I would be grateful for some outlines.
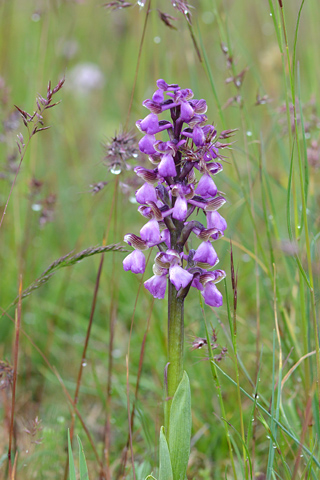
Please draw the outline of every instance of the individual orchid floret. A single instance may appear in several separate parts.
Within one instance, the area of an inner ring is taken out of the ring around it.
[[[144,254],[139,250],[134,250],[133,252],[126,257],[123,261],[123,267],[125,271],[129,271],[130,269],[134,274],[144,273],[145,269],[145,266],[146,262]]]
[[[167,275],[165,274],[163,275],[155,275],[146,281],[144,283],[145,288],[152,294],[154,298],[161,299],[165,297],[166,288],[167,284]]]
[[[201,178],[195,191],[196,194],[202,196],[203,198],[214,197],[217,193],[217,188],[215,184],[210,175],[206,174],[204,174]]]
[[[156,139],[154,135],[146,134],[139,142],[139,148],[141,152],[150,155],[155,154],[156,152],[154,148],[154,144],[156,141]]]
[[[155,219],[151,219],[148,223],[143,226],[140,231],[141,238],[146,242],[149,247],[154,246],[160,243],[161,241],[159,225],[157,220]]]
[[[187,285],[191,283],[193,279],[193,275],[189,273],[189,272],[178,265],[173,265],[169,270],[169,278],[171,282],[176,288],[178,290],[181,288],[185,288]]]
[[[149,184],[150,183],[145,183],[141,188],[137,190],[135,195],[136,197],[137,202],[141,204],[146,204],[149,202],[157,202],[157,198],[156,191],[155,187]]]
[[[213,282],[208,282],[204,287],[204,289],[202,293],[205,303],[210,306],[214,307],[218,307],[222,306],[223,302],[223,298],[222,295],[218,289]]]
[[[207,212],[207,228],[215,228],[221,231],[225,231],[227,227],[227,223],[223,217],[216,211],[211,211]]]
[[[163,177],[175,177],[177,174],[175,164],[173,157],[170,153],[167,153],[162,155],[161,161],[158,166],[158,173]]]
[[[202,242],[196,251],[192,261],[208,264],[211,266],[215,266],[218,260],[218,257],[215,250],[214,249],[211,244],[210,241],[205,241],[207,242]]]
[[[194,126],[192,137],[193,141],[196,146],[203,146],[205,143],[206,138],[202,128],[200,126],[196,125]]]
[[[151,113],[146,117],[142,120],[137,120],[136,125],[139,129],[141,132],[145,132],[147,134],[151,134],[151,135],[155,134],[172,127],[172,123],[165,121],[161,121],[159,122],[157,115],[153,113]]]

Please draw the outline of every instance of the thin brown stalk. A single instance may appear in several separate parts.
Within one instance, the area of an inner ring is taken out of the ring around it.
[[[18,306],[16,310],[15,317],[15,337],[13,357],[14,357],[13,374],[12,391],[11,414],[10,422],[9,439],[8,454],[9,476],[11,480],[13,473],[12,462],[12,448],[14,433],[14,423],[15,403],[16,395],[17,373],[18,364],[19,342],[20,338],[21,316],[21,305],[22,283],[22,277],[20,274],[19,285],[19,297]]]
[[[9,480],[15,480],[16,478],[17,465],[18,455],[18,451],[16,451],[15,456],[12,472],[11,479]]]

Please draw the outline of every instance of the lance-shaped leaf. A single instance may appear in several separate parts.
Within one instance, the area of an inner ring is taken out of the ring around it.
[[[160,431],[159,452],[159,480],[173,480],[173,475],[171,463],[169,450],[167,442],[164,431],[164,427],[162,426]]]
[[[187,467],[190,453],[191,423],[192,425],[191,408],[191,396],[189,380],[185,371],[173,398],[170,413],[170,426],[168,442],[169,449],[174,480],[185,480]]]

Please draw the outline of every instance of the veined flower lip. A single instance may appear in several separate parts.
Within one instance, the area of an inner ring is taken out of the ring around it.
[[[226,200],[224,197],[220,196],[218,196],[208,202],[204,208],[205,211],[215,211],[222,207],[226,202]]]
[[[143,167],[139,166],[138,166],[134,168],[134,172],[135,172],[137,176],[141,177],[145,182],[152,184],[154,184],[158,182],[158,177],[157,173],[153,170],[149,170]]]
[[[208,272],[207,272],[201,275],[199,279],[202,285],[204,286],[208,283],[210,282],[217,283],[224,279],[226,277],[226,273],[222,270],[214,270],[216,271]]]
[[[149,248],[146,242],[144,241],[138,236],[134,234],[129,233],[124,236],[124,241],[135,248],[137,250],[142,250],[140,251],[146,250]]]

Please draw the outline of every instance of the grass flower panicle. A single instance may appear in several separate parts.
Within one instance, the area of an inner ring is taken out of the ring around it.
[[[145,181],[144,185],[136,191],[136,200],[140,204],[138,211],[149,220],[140,230],[140,238],[132,234],[125,235],[125,241],[134,247],[134,251],[123,260],[124,270],[130,270],[134,273],[143,273],[145,269],[145,258],[142,251],[150,247],[157,246],[159,250],[153,269],[154,275],[143,284],[155,298],[164,298],[167,277],[175,287],[181,297],[185,297],[191,286],[201,291],[206,304],[217,307],[222,305],[222,296],[215,284],[226,276],[222,270],[208,271],[218,263],[218,257],[211,243],[223,235],[227,225],[226,220],[216,211],[227,201],[219,194],[212,177],[222,170],[222,164],[217,161],[223,158],[220,151],[229,145],[218,141],[232,136],[232,130],[222,132],[219,137],[213,125],[207,124],[207,105],[205,99],[195,100],[191,89],[182,89],[176,84],[169,84],[160,78],[157,82],[157,89],[151,99],[147,99],[142,103],[150,112],[146,117],[136,122],[137,127],[144,135],[139,143],[139,150],[148,156],[155,168],[147,169],[139,166],[135,168],[135,173]],[[202,241],[196,250],[189,249],[188,240],[192,232]],[[189,220],[195,210],[204,212],[206,225],[199,221]],[[159,118],[162,113],[169,111],[171,116],[170,120]],[[168,141],[159,140],[156,136],[167,132]]]

